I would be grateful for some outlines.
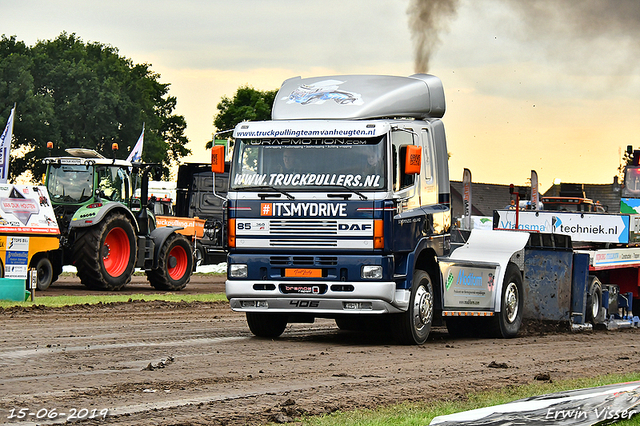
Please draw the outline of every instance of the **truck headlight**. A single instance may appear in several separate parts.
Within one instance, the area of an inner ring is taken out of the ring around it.
[[[382,277],[382,266],[378,265],[363,265],[361,271],[361,277],[364,279],[381,279]]]
[[[246,278],[248,275],[248,269],[247,264],[230,264],[229,269],[229,276],[232,278]]]

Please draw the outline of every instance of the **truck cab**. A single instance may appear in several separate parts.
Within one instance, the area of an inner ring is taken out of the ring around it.
[[[223,172],[212,175],[211,165],[207,163],[186,163],[179,166],[177,175],[176,202],[176,216],[201,219],[205,221],[203,234],[202,238],[196,241],[195,252],[196,264],[201,265],[218,263],[226,261],[227,254],[223,240],[224,198],[227,193],[229,181],[229,163],[225,164]]]
[[[240,123],[234,131],[235,144],[229,179],[228,206],[228,278],[225,289],[233,310],[246,312],[249,326],[256,336],[278,336],[289,322],[310,321],[317,317],[334,318],[341,327],[349,328],[366,316],[390,314],[407,341],[421,343],[426,340],[434,314],[434,306],[439,305],[441,276],[436,259],[449,253],[450,210],[446,139],[441,118],[445,111],[444,94],[440,80],[430,74],[409,77],[363,76],[324,77],[311,79],[292,78],[283,84],[273,108],[272,121]],[[309,87],[316,88],[322,96],[308,97]],[[404,105],[395,105],[390,99],[403,99]]]

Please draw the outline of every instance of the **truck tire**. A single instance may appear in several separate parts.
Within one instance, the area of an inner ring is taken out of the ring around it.
[[[105,290],[119,290],[129,283],[134,270],[137,253],[137,241],[135,232],[131,223],[123,214],[115,213],[105,218],[96,226],[78,231],[73,249],[73,254],[78,275],[82,283],[89,288]]]
[[[495,337],[506,338],[512,338],[517,335],[521,327],[524,307],[522,276],[518,267],[513,263],[509,263],[507,267],[502,287],[501,302],[501,309],[492,319],[492,330]]]
[[[449,335],[456,338],[473,337],[481,337],[480,329],[482,325],[479,318],[471,318],[458,316],[446,318],[446,325]]]
[[[434,314],[434,296],[432,280],[430,276],[426,271],[420,270],[414,270],[413,282],[408,310],[400,314],[394,314],[392,318],[392,325],[399,342],[403,344],[415,344],[420,345],[426,342],[431,329],[432,322]]]
[[[37,289],[41,291],[48,289],[51,284],[53,280],[54,275],[53,266],[50,260],[45,256],[40,256],[33,260],[32,261],[32,267],[36,269],[37,275]]]
[[[590,322],[594,325],[599,324],[604,322],[604,314],[602,298],[602,285],[599,279],[595,276],[589,276],[587,288],[585,314],[586,312],[586,322]]]
[[[246,314],[247,323],[251,332],[257,337],[270,338],[275,338],[280,336],[284,331],[287,325],[287,316],[278,314],[254,313],[248,312]]]
[[[196,241],[195,249],[194,251],[195,267],[194,269],[202,265],[205,259],[205,250],[203,244],[198,241]]]
[[[343,316],[335,318],[336,325],[340,330],[345,331],[364,331],[366,328],[366,326],[361,319],[357,317],[352,315],[353,316]]]
[[[185,288],[190,279],[193,268],[193,255],[191,246],[188,240],[183,236],[173,232],[165,241],[159,251],[158,260],[158,268],[146,272],[147,278],[151,285],[158,290],[169,291],[177,291]]]

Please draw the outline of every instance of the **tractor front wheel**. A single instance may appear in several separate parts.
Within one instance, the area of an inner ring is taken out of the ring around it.
[[[137,251],[137,243],[136,234],[130,221],[122,213],[115,213],[105,218],[101,223],[93,227],[78,230],[73,250],[77,274],[84,285],[92,289],[111,290],[119,290],[129,283],[134,270]]]

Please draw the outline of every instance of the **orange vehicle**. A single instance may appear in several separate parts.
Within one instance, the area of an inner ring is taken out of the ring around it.
[[[542,197],[541,200],[545,210],[556,211],[569,211],[588,212],[605,213],[605,208],[601,205],[588,198],[576,197],[566,197],[558,196],[556,197]]]

